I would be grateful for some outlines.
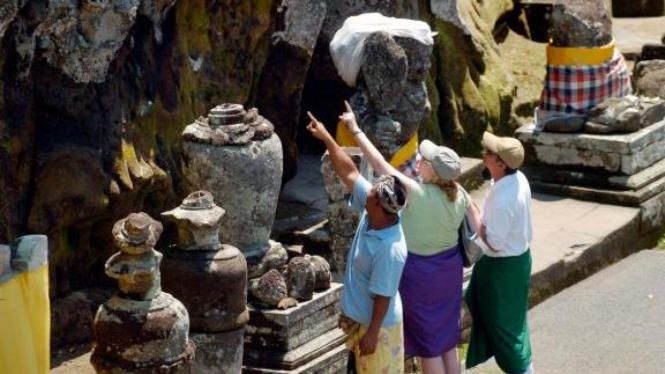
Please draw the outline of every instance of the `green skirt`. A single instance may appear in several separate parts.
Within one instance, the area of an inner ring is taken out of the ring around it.
[[[473,321],[470,340],[466,360],[466,368],[471,368],[484,362],[494,356],[499,367],[506,373],[524,373],[531,361],[531,347],[527,322],[528,298],[532,261],[529,249],[523,255],[497,258],[484,256],[475,264],[470,283],[465,295],[465,300]]]

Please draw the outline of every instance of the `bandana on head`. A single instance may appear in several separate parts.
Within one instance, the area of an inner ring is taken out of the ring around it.
[[[372,189],[376,192],[383,209],[390,213],[396,214],[404,205],[404,200],[400,204],[396,193],[395,178],[390,175],[382,175],[374,185]],[[399,185],[397,188],[401,188]]]

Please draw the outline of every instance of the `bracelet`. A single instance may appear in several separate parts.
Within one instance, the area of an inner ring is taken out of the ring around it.
[[[363,132],[362,130],[359,130],[352,132],[353,137],[354,136],[360,134],[364,133]]]

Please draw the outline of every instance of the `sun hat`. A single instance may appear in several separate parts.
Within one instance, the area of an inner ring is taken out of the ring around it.
[[[459,157],[456,152],[449,148],[444,146],[439,146],[428,140],[423,140],[419,147],[419,152],[423,158],[431,164],[437,176],[446,181],[451,181],[458,177],[461,173],[461,162]]]
[[[482,144],[485,148],[498,155],[501,160],[509,167],[512,169],[517,169],[523,164],[524,158],[524,149],[520,141],[511,137],[499,137],[488,132],[484,132],[482,142]]]

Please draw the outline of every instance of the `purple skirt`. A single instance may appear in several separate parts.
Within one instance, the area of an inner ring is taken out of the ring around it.
[[[439,356],[459,344],[461,337],[461,318],[462,296],[463,266],[462,257],[457,246],[438,254],[431,256],[422,256],[409,252],[401,279],[399,290],[403,305],[403,316],[405,353],[409,355],[427,358]]]

